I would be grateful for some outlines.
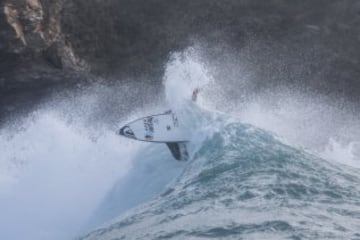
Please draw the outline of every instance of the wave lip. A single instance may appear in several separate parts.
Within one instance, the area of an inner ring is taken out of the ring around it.
[[[357,171],[343,166],[333,165],[317,157],[282,143],[266,132],[248,125],[236,123],[228,123],[205,142],[181,175],[173,188],[149,202],[130,211],[125,215],[93,231],[80,239],[160,239],[209,238],[232,239],[240,237],[259,239],[263,237],[274,239],[292,238],[297,239],[307,238],[328,239],[347,239],[359,237],[360,226],[356,224],[360,218],[360,179]]]

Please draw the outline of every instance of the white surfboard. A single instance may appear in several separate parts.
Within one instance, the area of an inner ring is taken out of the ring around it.
[[[184,142],[188,141],[187,137],[182,130],[178,119],[175,113],[169,111],[162,114],[153,115],[141,118],[127,124],[119,130],[119,134],[124,136],[130,138],[142,141],[155,142],[165,143],[174,142]]]
[[[183,128],[176,115],[176,114],[171,111],[168,111],[162,114],[153,115],[141,118],[131,122],[127,124],[119,130],[118,134],[129,138],[141,141],[153,142],[158,143],[166,143],[170,150],[173,156],[178,160],[188,160],[188,155],[186,147],[186,143],[188,140],[186,133]]]

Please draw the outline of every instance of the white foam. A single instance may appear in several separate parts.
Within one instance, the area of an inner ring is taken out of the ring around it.
[[[182,105],[186,101],[190,101],[192,96],[193,90],[198,87],[200,90],[212,81],[211,77],[208,72],[206,67],[195,49],[190,48],[185,51],[180,53],[174,53],[170,60],[167,64],[163,83],[165,87],[165,95],[168,103],[172,109],[177,108]]]
[[[177,103],[190,98],[192,89],[199,85],[203,88],[199,95],[200,105],[211,111],[222,112],[238,119],[244,123],[248,123],[271,132],[284,142],[298,148],[302,148],[325,158],[355,167],[360,167],[360,162],[357,161],[358,157],[357,142],[360,142],[360,126],[358,120],[360,116],[345,103],[333,98],[318,94],[305,93],[300,89],[282,87],[254,93],[254,85],[259,84],[258,79],[253,79],[257,74],[249,74],[251,63],[242,62],[240,58],[229,62],[224,61],[221,66],[212,65],[210,60],[205,62],[201,52],[193,48],[182,53],[174,54],[167,66],[164,84],[168,101],[172,103]],[[350,144],[344,149],[333,143],[331,139],[337,139],[341,142],[346,142]],[[238,71],[233,71],[236,66]],[[220,66],[222,70],[218,71]]]
[[[114,132],[108,131],[102,132],[96,140],[87,135],[86,127],[70,125],[56,111],[40,110],[23,125],[21,132],[3,128],[0,135],[0,162],[2,171],[0,181],[0,239],[64,239],[72,237],[78,232],[93,210],[116,180],[125,174],[131,167],[132,156],[138,147],[137,142],[122,141]]]
[[[328,144],[325,149],[321,154],[323,158],[335,161],[352,166],[356,167],[360,167],[360,142],[341,143],[332,138],[330,138]]]

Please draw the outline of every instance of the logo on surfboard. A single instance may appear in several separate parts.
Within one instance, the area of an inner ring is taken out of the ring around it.
[[[152,139],[153,141],[154,130],[153,121],[153,117],[149,116],[151,117],[148,117],[144,118],[144,122],[145,136],[145,140],[151,141]]]

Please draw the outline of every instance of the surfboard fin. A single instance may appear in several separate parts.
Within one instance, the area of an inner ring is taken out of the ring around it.
[[[189,157],[188,151],[187,150],[186,143],[182,142],[176,142],[172,143],[166,143],[166,144],[170,150],[174,158],[179,161],[187,161]]]

